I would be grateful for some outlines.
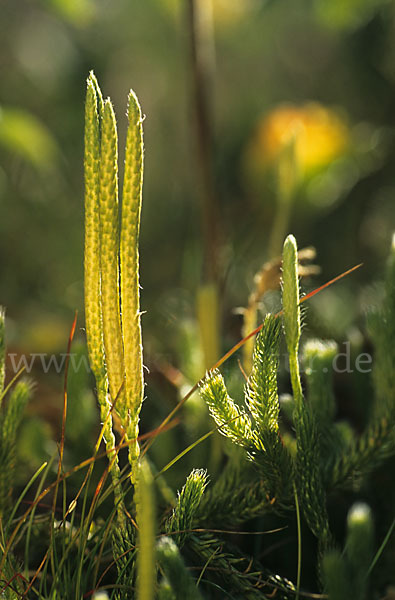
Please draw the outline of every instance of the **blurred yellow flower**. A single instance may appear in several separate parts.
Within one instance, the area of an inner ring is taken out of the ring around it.
[[[263,169],[276,163],[286,148],[293,144],[295,160],[301,177],[311,174],[328,165],[347,150],[350,139],[350,131],[345,121],[335,112],[315,102],[311,102],[299,107],[289,104],[282,105],[276,108],[260,120],[255,134],[248,150],[248,160],[253,163],[254,169]]]

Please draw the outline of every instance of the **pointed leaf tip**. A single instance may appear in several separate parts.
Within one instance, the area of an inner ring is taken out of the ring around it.
[[[142,116],[141,107],[137,96],[133,89],[130,89],[128,99],[128,117],[129,121],[133,119],[135,121],[142,121]]]

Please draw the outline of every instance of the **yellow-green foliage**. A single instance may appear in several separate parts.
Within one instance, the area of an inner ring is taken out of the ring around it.
[[[138,434],[138,422],[144,391],[141,319],[139,295],[139,249],[138,242],[139,238],[143,174],[143,137],[141,109],[135,94],[131,90],[128,101],[128,114],[129,124],[126,143],[125,166],[122,201],[122,219],[120,248],[121,270],[122,324],[125,364],[125,378],[126,406],[129,416],[129,425],[127,432],[130,443],[130,454],[133,461],[137,460],[139,453],[137,438]]]
[[[175,533],[175,539],[181,548],[188,536],[188,531],[191,527],[200,503],[204,493],[205,488],[207,484],[207,473],[201,469],[194,469],[190,474],[178,497],[178,502],[166,524],[166,531],[169,533]]]
[[[92,73],[87,84],[87,88],[85,112],[85,150],[84,161],[85,183],[85,244],[84,253],[85,313],[88,349],[91,367],[98,385],[105,376],[101,307],[101,289],[100,262],[98,258],[100,254],[100,206],[99,202],[100,182],[99,174],[100,154],[99,121],[96,90],[93,81]]]
[[[143,148],[142,113],[135,94],[130,92],[128,100],[128,124],[121,214],[118,199],[118,147],[115,115],[109,98],[104,102],[95,77],[92,73],[88,80],[86,112],[85,168],[86,180],[85,291],[87,336],[90,361],[97,383],[98,396],[118,511],[118,523],[113,550],[117,562],[120,585],[135,585],[138,600],[152,600],[157,593],[162,598],[200,595],[186,569],[181,553],[185,546],[198,560],[230,575],[232,588],[242,594],[255,588],[255,581],[248,582],[230,554],[222,550],[217,539],[192,529],[200,518],[219,518],[232,526],[273,509],[292,510],[300,503],[306,523],[317,538],[323,578],[332,600],[341,600],[344,588],[362,597],[368,589],[363,571],[368,571],[372,542],[372,524],[369,513],[362,524],[350,512],[344,558],[334,547],[326,506],[327,489],[346,480],[348,476],[368,463],[374,465],[395,451],[390,433],[394,414],[390,396],[393,368],[391,353],[393,334],[393,259],[389,266],[386,304],[373,325],[375,340],[379,347],[376,373],[378,400],[371,424],[357,442],[343,442],[334,420],[335,407],[330,368],[337,349],[336,344],[315,340],[305,345],[307,397],[303,393],[299,364],[301,320],[297,245],[294,236],[287,236],[283,251],[283,325],[288,352],[294,411],[292,417],[295,437],[282,431],[277,380],[281,326],[279,316],[267,315],[255,343],[251,373],[245,386],[244,407],[231,399],[219,370],[210,371],[200,385],[200,390],[221,433],[239,448],[242,459],[248,458],[255,469],[227,469],[217,485],[202,499],[208,479],[205,470],[193,469],[180,493],[173,512],[163,523],[162,530],[172,537],[155,544],[156,527],[153,479],[147,462],[139,462],[138,423],[144,395],[143,360],[139,287],[139,238],[143,173]],[[138,541],[135,552],[135,537],[124,510],[112,423],[112,412],[117,414],[122,432],[129,446],[131,477],[136,489],[135,500]],[[268,576],[268,580],[294,591],[293,586]],[[342,580],[343,589],[335,580],[337,570]],[[137,557],[137,579],[134,568],[135,553]],[[159,582],[156,561],[159,565]]]
[[[100,254],[96,259],[100,258],[103,331],[105,358],[111,402],[116,403],[115,410],[124,417],[126,411],[120,397],[124,376],[123,346],[122,342],[120,312],[119,277],[119,218],[118,195],[118,143],[115,116],[111,102],[108,98],[105,102],[101,122],[100,185]]]
[[[291,466],[289,452],[284,446],[279,434],[279,407],[277,381],[280,327],[278,318],[273,315],[267,315],[260,333],[257,338],[253,358],[252,372],[245,387],[245,409],[241,408],[229,397],[224,380],[218,370],[208,373],[200,388],[200,393],[207,403],[210,411],[222,434],[245,449],[248,456],[262,473],[266,493],[271,497],[276,496],[276,502],[282,504],[288,500],[291,477]]]
[[[95,76],[91,73],[87,82],[87,88],[85,114],[85,146],[84,161],[85,183],[85,232],[84,265],[85,315],[88,350],[91,367],[96,379],[98,399],[103,427],[103,433],[109,458],[111,462],[111,475],[113,480],[116,503],[120,504],[121,493],[119,485],[120,474],[117,457],[115,453],[115,439],[112,429],[111,398],[108,394],[108,377],[105,360],[104,342],[102,288],[101,235],[100,198],[101,185],[100,180],[101,171],[100,166],[101,155],[100,148],[100,117],[98,107],[102,108],[103,104]]]
[[[298,406],[302,401],[302,390],[300,381],[298,357],[298,350],[301,332],[301,319],[299,301],[298,257],[296,241],[293,235],[289,235],[284,242],[283,253],[283,267],[282,290],[284,320],[284,330],[289,356],[291,380],[295,402]]]
[[[137,439],[139,415],[143,398],[143,369],[140,319],[138,241],[140,224],[143,158],[142,119],[140,106],[134,93],[130,92],[128,109],[129,123],[126,146],[122,207],[122,214],[120,220],[118,194],[118,146],[116,120],[110,99],[103,101],[97,81],[92,72],[88,79],[86,107],[85,150],[85,296],[87,337],[90,362],[97,382],[98,394],[108,452],[113,451],[115,445],[110,410],[114,409],[119,417],[129,448],[132,481],[134,481],[139,451]],[[115,482],[120,478],[117,463],[113,456],[112,474]]]

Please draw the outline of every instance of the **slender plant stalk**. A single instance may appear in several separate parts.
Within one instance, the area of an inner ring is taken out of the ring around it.
[[[144,395],[143,362],[141,319],[139,289],[139,253],[138,248],[142,194],[143,172],[143,137],[141,109],[136,95],[131,90],[128,101],[128,112],[129,124],[126,143],[125,167],[122,202],[122,219],[120,249],[121,276],[122,318],[123,341],[125,356],[125,388],[127,415],[127,424],[126,431],[129,444],[129,459],[131,466],[131,477],[134,482],[137,462],[139,456],[138,431],[139,415]]]
[[[211,89],[213,81],[214,61],[213,10],[212,1],[186,0],[186,12],[190,46],[190,63],[193,87],[192,106],[194,121],[194,131],[196,158],[196,171],[201,211],[201,223],[203,247],[202,283],[197,290],[197,315],[204,361],[203,367],[206,371],[220,356],[220,300],[219,291],[220,269],[221,223],[217,189],[213,168],[213,128],[211,110]],[[216,444],[215,437],[212,444]]]
[[[188,0],[186,4],[187,18],[187,25],[189,33],[190,51],[190,63],[193,80],[193,105],[195,132],[198,182],[200,191],[202,228],[204,247],[204,253],[203,278],[209,282],[218,282],[219,253],[219,229],[220,223],[217,193],[213,171],[213,132],[210,105],[210,95],[214,62],[213,58],[214,50],[212,27],[212,14],[211,0],[204,2],[193,0]]]
[[[136,487],[137,492],[136,499],[137,520],[139,529],[138,543],[139,543],[137,585],[137,600],[153,600],[156,579],[155,564],[155,511],[153,489],[153,479],[147,461],[142,461],[139,470]]]
[[[296,511],[297,533],[298,539],[297,538],[298,544],[297,569],[296,592],[295,600],[299,600],[300,588],[301,571],[302,561],[302,548],[301,525],[301,520],[299,503],[297,494],[297,490],[295,485],[295,483],[293,487],[294,491],[295,507]]]
[[[100,230],[101,250],[100,254],[101,268],[101,287],[104,341],[104,347],[110,395],[112,403],[116,402],[115,409],[122,419],[126,413],[126,408],[118,395],[123,385],[125,369],[124,364],[120,314],[119,281],[119,220],[118,197],[118,147],[117,132],[115,116],[111,102],[108,98],[104,103],[101,133],[100,182]]]
[[[299,290],[298,271],[298,259],[296,242],[294,237],[290,235],[285,240],[283,252],[283,298],[284,328],[289,357],[291,382],[296,406],[300,408],[303,401],[303,395],[300,378],[300,374],[298,358],[298,351],[301,332],[301,324]]]
[[[98,258],[100,254],[100,229],[99,182],[100,148],[99,119],[96,92],[90,75],[87,84],[87,89],[85,113],[85,152],[84,161],[85,183],[85,237],[84,260],[85,308],[87,343],[91,368],[98,384],[105,379],[105,370],[102,325],[100,265]]]
[[[218,359],[220,355],[219,324],[221,318],[220,315],[217,286],[213,283],[207,283],[200,286],[197,292],[196,305],[197,303],[197,313],[200,331],[200,336],[204,359],[204,370],[207,371]]]
[[[298,271],[298,260],[296,239],[290,234],[285,240],[283,252],[283,300],[284,328],[289,357],[290,374],[295,406],[294,417],[297,451],[295,466],[295,480],[297,492],[307,521],[311,530],[319,540],[319,550],[320,554],[332,544],[326,507],[326,495],[322,480],[321,467],[319,462],[320,452],[320,442],[315,415],[310,404],[305,403],[301,384],[298,354],[301,331],[301,322]]]
[[[368,577],[369,576],[383,552],[394,530],[395,526],[395,519],[394,519],[383,540],[372,561],[367,572]]]

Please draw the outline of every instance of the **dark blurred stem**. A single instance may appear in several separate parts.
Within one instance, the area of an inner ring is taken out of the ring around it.
[[[203,281],[218,284],[219,268],[219,212],[216,187],[213,170],[213,138],[212,121],[210,111],[210,103],[213,69],[213,42],[212,21],[210,11],[210,0],[187,0],[187,10],[190,47],[190,55],[193,89],[192,99],[196,146],[197,170],[197,175],[201,207],[202,229],[204,249],[203,264]]]
[[[203,261],[202,282],[197,291],[197,314],[204,360],[203,369],[208,370],[220,357],[220,340],[219,277],[220,226],[218,198],[213,169],[213,131],[210,111],[213,76],[214,52],[211,0],[187,0],[188,26],[190,45],[190,55],[193,89],[192,100],[193,106],[197,165],[196,174],[200,198],[203,247]],[[217,472],[222,455],[220,435],[212,437],[210,457],[210,472]]]

